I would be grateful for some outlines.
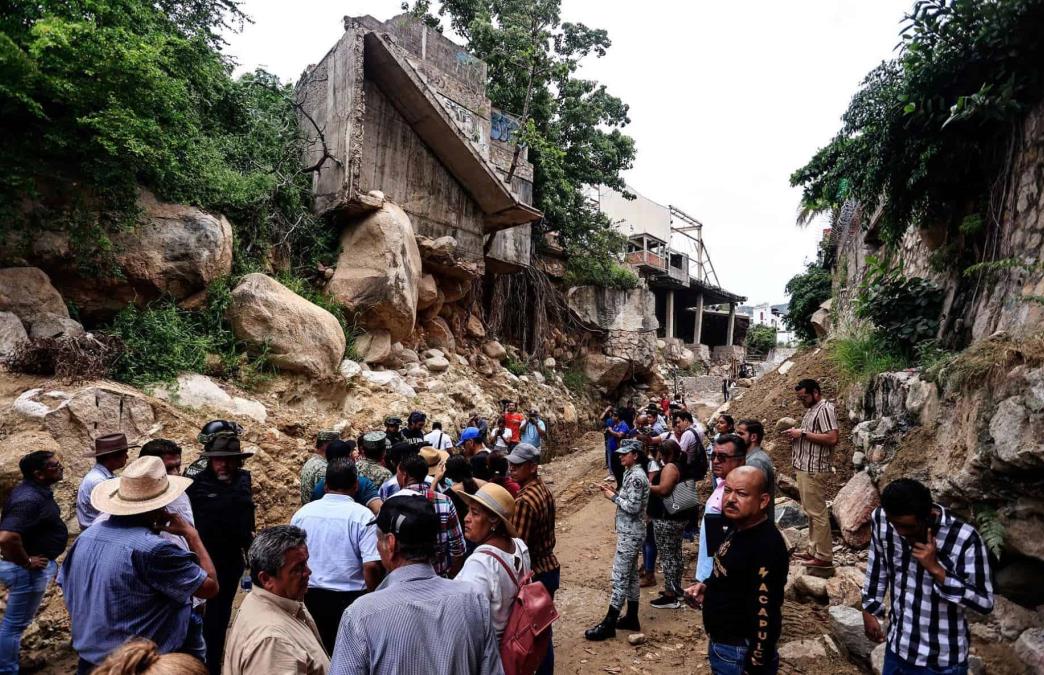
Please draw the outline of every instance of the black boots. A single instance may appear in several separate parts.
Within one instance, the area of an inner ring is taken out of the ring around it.
[[[626,615],[618,619],[615,625],[617,629],[636,631],[640,631],[640,625],[638,615],[639,601],[628,601],[627,610]]]
[[[616,633],[615,627],[617,619],[619,616],[619,610],[610,606],[606,617],[597,625],[585,631],[585,639],[592,641],[603,641],[609,638],[615,637]]]

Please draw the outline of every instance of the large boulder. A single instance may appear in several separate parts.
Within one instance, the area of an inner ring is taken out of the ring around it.
[[[830,606],[828,611],[830,631],[834,637],[845,649],[850,656],[858,660],[865,661],[869,660],[872,651],[876,645],[867,638],[865,634],[861,610],[843,605]]]
[[[507,356],[507,351],[501,343],[495,340],[486,342],[483,346],[483,351],[486,356],[499,362],[502,362]]]
[[[365,328],[387,330],[394,341],[404,341],[413,330],[417,314],[419,287],[422,275],[421,260],[412,225],[406,213],[394,203],[386,202],[381,209],[346,227],[341,237],[341,252],[334,273],[327,286],[327,292],[348,309],[359,313],[359,320]]]
[[[817,338],[821,339],[828,336],[831,328],[831,300],[827,300],[813,313],[810,320]]]
[[[29,334],[33,338],[54,338],[66,336],[74,337],[84,334],[84,328],[80,323],[70,317],[49,312],[45,312],[32,317]]]
[[[138,205],[141,214],[137,226],[110,234],[113,260],[120,274],[83,275],[80,271],[82,260],[76,244],[65,231],[46,231],[35,237],[27,257],[46,269],[64,297],[74,303],[82,315],[92,317],[109,316],[131,303],[143,304],[158,297],[165,296],[180,300],[203,291],[213,281],[231,273],[233,238],[232,226],[222,215],[209,213],[193,206],[162,202],[146,190],[139,192]]]
[[[617,388],[627,375],[631,372],[632,364],[629,360],[619,357],[607,356],[598,352],[588,352],[584,360],[583,367],[585,376],[597,387],[605,391],[611,391]]]
[[[434,276],[429,273],[425,273],[420,279],[418,286],[417,310],[423,310],[435,305],[438,300],[438,288]]]
[[[0,311],[0,356],[6,356],[12,353],[24,342],[29,338],[21,321],[15,313],[4,311]]]
[[[174,384],[158,387],[153,394],[162,400],[171,400],[184,407],[195,409],[206,409],[229,415],[234,419],[245,417],[263,424],[267,418],[267,409],[259,401],[231,395],[212,380],[204,375],[193,373],[186,373],[179,376]]]
[[[270,277],[256,272],[245,276],[232,292],[228,314],[234,334],[255,350],[266,350],[269,360],[280,369],[318,377],[336,374],[345,350],[346,338],[338,321],[331,313],[306,300]]]
[[[1044,628],[1033,628],[1022,633],[1015,643],[1015,651],[1020,660],[1026,665],[1031,673],[1044,673]]]
[[[880,505],[880,496],[868,472],[858,472],[849,481],[838,493],[831,507],[832,512],[840,527],[845,543],[855,548],[867,547],[870,540],[870,524],[872,512]]]
[[[431,347],[440,349],[447,353],[453,353],[456,349],[456,344],[454,336],[447,322],[441,317],[435,317],[423,325],[427,344]]]
[[[48,275],[41,269],[34,267],[11,267],[0,269],[0,311],[13,313],[30,328],[34,318],[45,313],[68,318],[69,313],[61,295],[52,284]]]

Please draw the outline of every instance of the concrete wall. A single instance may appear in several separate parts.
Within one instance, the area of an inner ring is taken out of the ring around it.
[[[598,190],[597,195],[601,210],[615,223],[615,227],[627,237],[642,233],[650,234],[665,242],[670,242],[670,213],[667,207],[638,194],[634,200],[626,200],[621,193],[603,187]]]

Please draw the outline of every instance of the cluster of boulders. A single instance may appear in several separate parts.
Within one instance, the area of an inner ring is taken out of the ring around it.
[[[36,267],[12,267],[0,269],[0,356],[6,356],[12,353],[29,338],[51,338],[66,335],[73,336],[83,334],[84,330],[81,324],[72,318],[62,297],[45,272]]]

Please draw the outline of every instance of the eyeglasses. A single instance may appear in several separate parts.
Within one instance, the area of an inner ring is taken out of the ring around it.
[[[716,452],[711,454],[711,461],[719,461],[723,462],[733,458],[744,458],[746,454],[729,455],[731,454],[721,453]]]

